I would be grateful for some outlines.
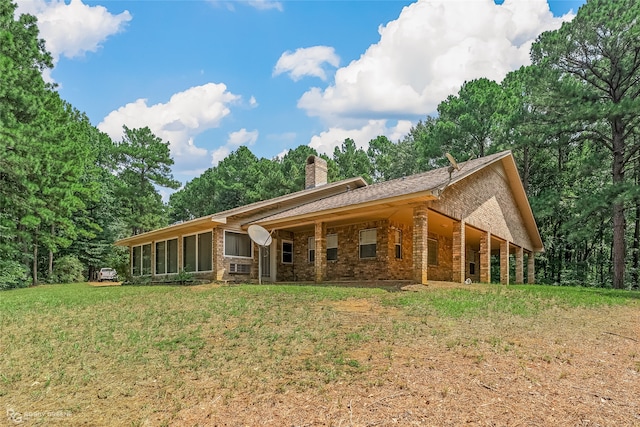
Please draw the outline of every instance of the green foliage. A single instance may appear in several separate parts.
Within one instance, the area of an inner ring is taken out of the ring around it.
[[[0,290],[26,287],[28,284],[27,275],[28,273],[26,268],[21,264],[15,261],[0,259]]]
[[[70,255],[66,255],[56,260],[54,264],[53,275],[49,280],[50,283],[72,283],[85,281],[84,270],[84,266],[76,256]]]
[[[123,209],[126,213],[125,220],[133,235],[166,225],[166,217],[165,208],[156,186],[176,189],[180,186],[179,182],[173,179],[170,168],[173,163],[170,155],[169,144],[154,135],[148,127],[133,129],[123,126],[124,136],[122,141],[118,144],[114,154],[117,165],[120,186],[115,191],[116,196]]]

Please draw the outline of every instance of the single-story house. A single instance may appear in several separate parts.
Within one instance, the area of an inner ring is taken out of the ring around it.
[[[297,192],[206,216],[119,240],[116,244],[129,247],[132,276],[150,275],[154,281],[183,270],[201,278],[222,281],[252,281],[258,279],[259,253],[262,253],[262,280],[276,282],[315,281],[356,281],[405,280],[425,284],[428,280],[490,282],[492,262],[502,284],[534,282],[534,254],[543,250],[542,241],[511,151],[499,153],[461,163],[458,168],[446,167],[385,182],[369,185],[360,177],[327,183],[327,162],[313,155],[306,160],[306,188]],[[272,243],[261,251],[251,240],[246,229],[254,223],[271,232]],[[510,278],[510,263],[515,265],[515,281]]]

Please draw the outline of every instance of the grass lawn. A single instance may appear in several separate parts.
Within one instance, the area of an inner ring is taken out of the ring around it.
[[[464,287],[442,284],[405,291],[375,288],[275,285],[167,287],[93,287],[86,283],[37,287],[0,293],[0,411],[6,410],[9,425],[19,421],[28,425],[174,425],[267,426],[502,425],[640,426],[640,294],[632,292],[561,287],[478,285]],[[6,420],[1,412],[0,425]]]

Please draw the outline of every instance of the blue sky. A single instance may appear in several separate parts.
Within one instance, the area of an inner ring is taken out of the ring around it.
[[[123,123],[130,127],[148,126],[160,137],[171,143],[175,177],[183,182],[193,178],[241,145],[247,145],[256,155],[271,158],[304,143],[328,154],[348,136],[365,148],[369,140],[383,133],[395,141],[405,135],[413,123],[434,112],[439,102],[458,90],[463,81],[484,76],[500,81],[507,72],[527,63],[529,46],[542,31],[558,28],[562,22],[570,19],[584,1],[506,0],[497,4],[493,0],[351,1],[198,1],[73,1],[19,0],[19,11],[37,15],[42,35],[56,62],[46,77],[57,83],[62,97],[89,116],[93,124],[119,141]]]

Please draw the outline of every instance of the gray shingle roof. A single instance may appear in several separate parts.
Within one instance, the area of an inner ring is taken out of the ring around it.
[[[380,201],[389,198],[414,194],[436,189],[442,190],[445,186],[452,184],[466,177],[496,161],[510,155],[509,150],[458,164],[460,169],[453,172],[450,181],[448,167],[441,168],[413,175],[354,189],[335,195],[301,205],[279,213],[262,218],[256,222],[265,222],[295,217],[308,214],[347,207],[369,202]]]

